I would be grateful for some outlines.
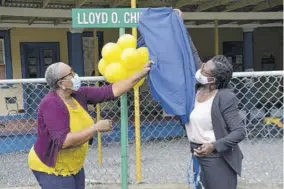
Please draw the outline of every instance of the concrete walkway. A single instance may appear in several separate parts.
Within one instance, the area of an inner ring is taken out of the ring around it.
[[[139,184],[135,185],[129,185],[128,189],[192,189],[192,188],[186,185],[182,184],[163,184],[165,185],[159,184]],[[121,186],[118,184],[98,184],[100,185],[87,186],[86,189],[121,189]],[[256,186],[245,186],[247,187],[242,186],[238,186],[238,189],[277,189],[281,189],[284,187],[278,186],[280,187],[272,186],[254,185]],[[40,187],[38,186],[31,186],[29,187],[16,187],[0,188],[1,189],[40,189]]]
[[[189,189],[191,188],[187,186],[182,184],[175,184],[157,185],[141,184],[139,185],[129,185],[128,189]],[[121,189],[121,186],[117,184],[110,184],[106,185],[99,185],[89,186],[85,188],[87,189]],[[32,187],[18,187],[0,188],[1,189],[40,189],[40,187],[38,186],[34,186]]]

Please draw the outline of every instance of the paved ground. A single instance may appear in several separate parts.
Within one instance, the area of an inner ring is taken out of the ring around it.
[[[187,186],[178,184],[173,184],[175,185],[129,185],[129,189],[190,189]],[[108,185],[103,185],[89,186],[85,189],[121,189],[120,185],[116,184],[110,184]],[[40,187],[16,187],[10,188],[10,187],[8,188],[0,188],[3,189],[40,189]]]
[[[160,185],[156,185],[142,184],[140,185],[129,185],[128,188],[131,189],[192,189],[192,188],[186,185],[180,184],[174,184]],[[85,188],[87,189],[121,189],[121,186],[117,184],[111,184],[107,185],[101,185],[89,186]],[[264,186],[246,187],[241,187],[243,186],[237,188],[240,189],[282,189],[282,187]],[[3,189],[39,189],[41,188],[37,186],[35,187],[16,187],[0,188]]]
[[[169,183],[182,184],[178,187],[184,187],[187,179],[186,174],[189,157],[189,151],[187,139],[180,139],[178,140],[149,142],[142,144],[142,174],[144,183],[155,184],[165,184]],[[261,189],[261,187],[270,188],[283,188],[283,140],[270,140],[244,141],[241,145],[245,158],[243,166],[243,177],[239,179],[239,183],[242,188]],[[120,149],[119,144],[108,145],[103,147],[103,164],[98,166],[97,159],[97,153],[96,148],[91,148],[85,166],[86,174],[86,178],[93,183],[111,184],[120,182]],[[6,187],[31,186],[37,184],[27,165],[27,153],[12,153],[10,154],[0,155],[0,187]],[[129,171],[130,183],[135,183],[135,148],[130,143],[129,148]],[[115,187],[113,184],[111,188]]]

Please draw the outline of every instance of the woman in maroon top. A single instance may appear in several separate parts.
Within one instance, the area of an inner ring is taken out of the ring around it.
[[[50,65],[47,69],[45,75],[46,81],[50,88],[50,92],[42,99],[38,109],[38,116],[37,139],[34,146],[34,150],[40,161],[49,167],[55,167],[57,155],[61,149],[72,148],[79,146],[89,141],[96,132],[106,132],[112,129],[112,122],[109,120],[102,120],[93,125],[88,128],[78,132],[70,132],[70,118],[66,104],[72,107],[76,107],[76,105],[72,99],[73,98],[87,111],[87,104],[94,104],[115,99],[131,89],[140,79],[146,76],[150,69],[149,65],[136,74],[129,78],[113,84],[103,87],[81,87],[81,81],[77,74],[72,71],[71,67],[64,63],[60,62]],[[83,189],[85,177],[84,169],[75,175],[64,177],[60,175],[56,175],[39,172],[33,172],[39,183],[43,189],[59,189],[63,188],[74,189]]]

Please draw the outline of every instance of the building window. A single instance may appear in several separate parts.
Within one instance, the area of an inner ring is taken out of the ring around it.
[[[5,55],[4,48],[5,50],[4,45],[4,39],[1,39],[0,37],[0,79],[5,79],[6,77],[5,61]]]
[[[264,53],[261,60],[262,70],[263,71],[271,71],[276,70],[275,58],[272,53]]]
[[[241,41],[224,41],[223,44],[223,53],[228,59],[233,66],[234,70],[234,72],[240,72],[244,71],[243,58],[243,42]]]

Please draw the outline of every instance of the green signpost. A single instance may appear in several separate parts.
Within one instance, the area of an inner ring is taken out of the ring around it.
[[[138,9],[128,8],[124,8],[122,9],[72,9],[72,27],[75,28],[120,28],[119,31],[120,36],[125,34],[125,28],[129,28],[137,26],[142,9],[136,8]],[[121,105],[121,185],[122,189],[128,189],[128,116],[127,99],[127,95],[125,94],[120,97]]]
[[[72,9],[72,27],[75,28],[127,28],[136,27],[138,23],[139,19],[141,15],[142,9],[138,8],[119,8],[117,9]]]

